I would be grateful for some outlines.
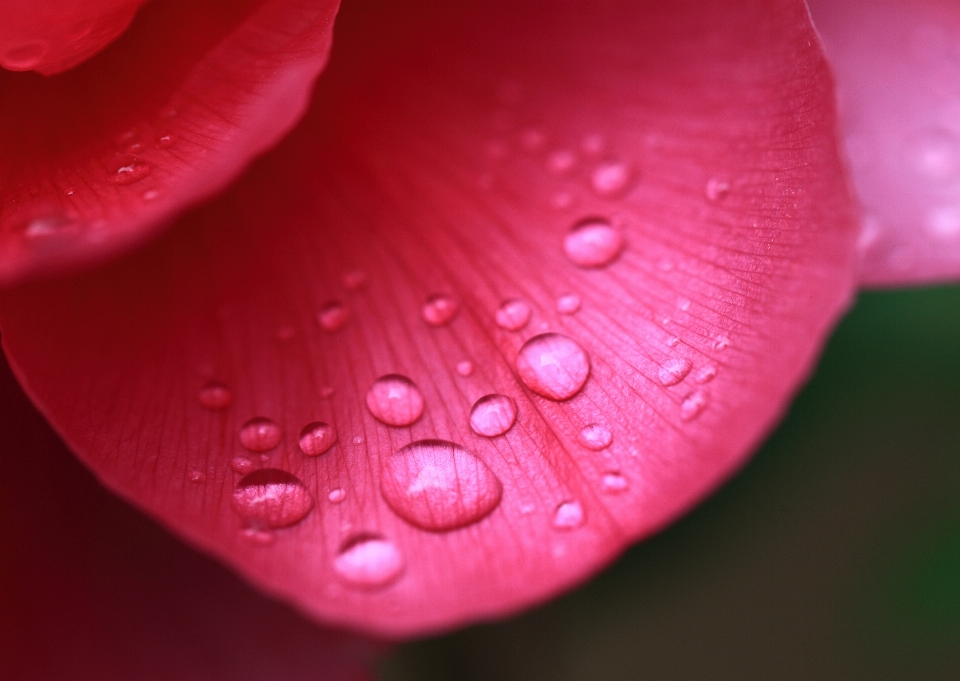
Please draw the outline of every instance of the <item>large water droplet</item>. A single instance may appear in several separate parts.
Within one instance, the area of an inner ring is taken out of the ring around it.
[[[700,391],[696,391],[685,398],[681,405],[680,418],[685,421],[690,421],[698,417],[706,408],[708,404],[708,400],[705,394]]]
[[[489,394],[480,398],[472,407],[470,417],[470,424],[473,431],[478,434],[488,437],[493,437],[501,435],[508,431],[515,423],[517,416],[517,404],[511,397],[499,394]]]
[[[424,405],[423,397],[414,383],[407,377],[395,374],[390,374],[381,377],[374,382],[367,394],[366,401],[368,408],[375,418],[388,425],[395,426],[409,426],[418,420],[423,413]]]
[[[205,408],[212,410],[219,410],[224,409],[231,404],[233,397],[232,392],[222,383],[215,381],[210,381],[200,388],[198,395],[200,404]]]
[[[660,367],[658,373],[658,377],[662,385],[667,386],[675,385],[681,382],[689,373],[692,368],[692,362],[686,358],[672,358],[665,361]]]
[[[603,424],[594,423],[586,426],[582,429],[578,435],[578,442],[583,446],[594,451],[598,451],[609,447],[613,439],[611,431]]]
[[[253,528],[280,528],[290,526],[302,520],[313,509],[314,501],[299,479],[290,473],[277,469],[268,468],[253,472],[241,479],[232,495],[232,506]]]
[[[360,536],[347,543],[334,561],[334,570],[341,579],[352,586],[370,588],[383,588],[394,582],[401,574],[405,567],[405,562],[401,553],[394,543],[384,538],[375,536]]]
[[[568,337],[557,333],[546,333],[531,338],[522,347],[517,357],[516,365],[519,376],[526,386],[539,395],[557,401],[565,400],[575,395],[584,386],[590,371],[590,363],[585,351],[574,341]]]
[[[599,268],[607,266],[617,258],[623,249],[624,243],[621,232],[615,228],[606,220],[602,218],[588,218],[577,223],[564,238],[563,245],[564,251],[568,259],[577,266],[588,268]]]
[[[429,324],[436,326],[442,326],[450,323],[459,311],[459,306],[456,300],[450,296],[443,294],[437,294],[428,298],[422,309],[422,317]]]
[[[302,430],[299,437],[299,445],[304,454],[311,456],[318,456],[328,451],[336,441],[337,437],[334,428],[329,424],[322,422],[314,422],[305,426]]]
[[[556,306],[557,312],[561,314],[570,315],[574,314],[579,311],[582,305],[582,300],[580,296],[572,293],[561,296],[557,301]]]
[[[318,313],[317,318],[319,324],[324,331],[332,332],[341,329],[347,322],[349,318],[349,314],[348,310],[343,304],[338,301],[331,301],[322,306]]]
[[[282,432],[279,426],[269,418],[257,417],[247,421],[240,430],[239,438],[242,446],[250,451],[257,452],[263,452],[271,450],[279,444],[282,437]]]
[[[385,460],[381,482],[381,491],[388,504],[402,518],[413,525],[429,531],[447,531],[477,522],[489,514],[500,502],[503,487],[495,474],[477,457],[461,446],[442,440],[422,440],[407,445]]]
[[[596,193],[602,197],[611,198],[622,195],[631,184],[633,173],[629,165],[621,160],[609,160],[598,164],[591,175],[591,185]]]
[[[125,185],[134,183],[143,179],[149,175],[151,171],[150,165],[145,161],[139,157],[132,154],[119,154],[112,159],[107,165],[108,179],[109,182],[116,185]]]
[[[524,301],[517,299],[510,299],[503,302],[495,314],[495,320],[498,326],[507,330],[514,331],[522,329],[529,321],[532,313],[529,305]]]
[[[559,504],[554,513],[552,524],[554,528],[561,530],[571,530],[583,525],[585,521],[585,513],[580,501],[572,500]]]

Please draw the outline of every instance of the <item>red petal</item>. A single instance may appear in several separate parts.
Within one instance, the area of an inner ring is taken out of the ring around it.
[[[391,13],[350,16],[338,28],[338,50],[306,123],[217,202],[187,217],[155,246],[103,272],[6,294],[0,301],[5,346],[29,392],[78,453],[113,487],[256,581],[325,620],[402,636],[508,612],[555,594],[598,570],[632,541],[667,525],[732,473],[780,414],[852,291],[854,220],[836,150],[831,86],[803,5],[796,3],[649,5],[626,2],[544,13],[507,4],[451,4],[428,19]]]
[[[72,457],[18,388],[5,364],[0,369],[0,428],[4,435],[4,489],[0,504],[0,678],[16,681],[71,679],[76,681],[259,680],[264,679],[359,681],[372,678],[368,666],[379,646],[310,624],[282,606],[254,592],[222,568],[195,553],[102,489]]]
[[[960,61],[960,5],[954,2],[904,1],[891,2],[822,0],[811,3],[814,16],[837,74],[843,112],[844,133],[856,188],[862,201],[865,215],[860,243],[862,283],[878,286],[953,280],[960,278]]]
[[[144,8],[129,31],[100,55],[68,73],[49,79],[30,73],[0,73],[0,284],[101,259],[142,241],[156,231],[163,220],[225,186],[256,155],[274,145],[304,113],[314,79],[326,62],[337,0],[252,0],[244,2],[153,2]]]

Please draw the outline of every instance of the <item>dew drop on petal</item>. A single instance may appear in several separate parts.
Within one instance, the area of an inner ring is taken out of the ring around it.
[[[710,382],[717,374],[717,367],[708,364],[697,370],[694,375],[694,379],[697,383],[702,384]]]
[[[198,395],[200,405],[209,410],[222,410],[229,406],[232,402],[233,398],[232,391],[223,384],[217,381],[209,381],[200,388]]]
[[[672,386],[678,384],[688,375],[692,368],[692,362],[686,358],[672,358],[665,361],[660,367],[658,373],[659,382],[664,386]]]
[[[681,405],[680,416],[683,421],[690,421],[696,418],[706,409],[708,402],[706,395],[700,391],[696,391],[684,399]]]
[[[527,152],[536,152],[543,148],[546,142],[546,137],[543,131],[537,128],[527,128],[520,133],[520,144]]]
[[[712,178],[708,180],[705,189],[705,194],[708,200],[712,202],[718,202],[727,196],[730,190],[730,182],[716,178]]]
[[[257,417],[247,421],[240,430],[239,437],[241,445],[248,450],[254,452],[265,452],[275,448],[279,444],[282,437],[282,432],[279,426],[269,418]]]
[[[620,196],[628,189],[631,183],[633,173],[628,164],[619,160],[608,160],[597,165],[593,171],[590,178],[591,186],[600,197],[610,198]]]
[[[365,271],[358,269],[352,269],[344,273],[342,280],[345,287],[349,290],[357,290],[365,284],[367,280],[367,275]]]
[[[162,129],[155,135],[155,144],[158,149],[167,149],[173,146],[176,142],[178,138],[177,133],[168,129]]]
[[[576,500],[570,500],[559,504],[555,510],[551,525],[558,530],[571,530],[579,527],[583,525],[585,521],[585,512],[580,502]]]
[[[731,341],[727,336],[723,335],[718,335],[714,340],[712,346],[714,350],[721,351],[725,349],[730,345]]]
[[[424,400],[417,386],[407,377],[396,374],[389,374],[379,378],[373,383],[366,396],[366,404],[372,415],[380,421],[390,426],[409,426],[415,422],[421,417],[424,407]]]
[[[429,324],[433,326],[443,326],[450,323],[457,314],[459,310],[459,306],[456,300],[450,296],[443,294],[436,294],[429,297],[425,303],[421,311],[423,319]]]
[[[564,174],[571,171],[576,164],[576,156],[572,151],[564,149],[553,151],[548,157],[547,162],[547,166],[550,171],[556,174]]]
[[[500,394],[488,394],[476,401],[471,410],[470,417],[470,424],[473,431],[478,434],[487,437],[495,437],[505,433],[516,423],[517,413],[517,406],[515,401],[510,397]]]
[[[139,157],[132,154],[119,154],[109,161],[107,165],[108,180],[111,184],[120,185],[125,185],[134,183],[143,179],[149,175],[151,171],[150,165],[145,161]]]
[[[233,493],[232,504],[234,510],[254,528],[268,528],[272,529],[290,526],[299,522],[310,512],[314,505],[313,499],[300,480],[290,473],[278,469],[266,468],[251,473],[240,480]]]
[[[341,488],[335,488],[328,493],[328,499],[330,503],[338,504],[344,501],[346,497],[346,492]]]
[[[153,189],[151,189],[146,191],[142,194],[142,198],[146,201],[153,201],[160,197],[160,191]]]
[[[319,389],[319,396],[323,399],[328,399],[333,396],[334,392],[335,392],[333,388],[329,386],[324,386]]]
[[[570,208],[574,202],[573,196],[568,192],[556,192],[551,198],[551,205],[555,208],[560,210]]]
[[[394,543],[382,537],[365,535],[355,538],[346,544],[334,561],[334,569],[339,578],[349,585],[364,588],[381,588],[390,585],[401,575],[405,567],[405,562],[401,553]]]
[[[582,305],[582,300],[580,296],[572,293],[561,296],[557,301],[556,308],[558,313],[566,315],[571,315],[579,311]]]
[[[672,348],[677,346],[681,341],[682,340],[678,337],[673,337],[669,338],[666,343],[668,347]]]
[[[253,461],[247,457],[243,456],[238,456],[231,459],[230,466],[237,474],[245,475],[253,471],[255,467],[255,465]]]
[[[615,472],[607,472],[602,479],[602,488],[605,493],[618,493],[624,491],[628,486],[627,480],[621,473]]]
[[[583,427],[578,435],[578,441],[582,446],[595,451],[599,451],[609,447],[613,439],[612,434],[608,427],[602,424],[594,423]]]
[[[331,301],[322,306],[317,316],[317,320],[322,329],[329,332],[337,331],[343,327],[347,322],[349,318],[349,314],[348,310],[343,304],[338,301]]]
[[[459,375],[463,377],[468,377],[472,375],[474,371],[474,364],[469,360],[460,360],[456,365],[456,370]]]
[[[602,134],[596,133],[592,133],[585,136],[581,143],[581,147],[584,152],[591,155],[596,155],[601,153],[606,146],[606,141]]]
[[[298,442],[301,450],[308,456],[318,456],[328,451],[336,441],[337,437],[334,428],[330,425],[324,422],[312,422],[304,427],[301,431]]]
[[[563,242],[563,249],[568,259],[575,265],[585,268],[600,268],[611,264],[620,254],[624,245],[623,237],[620,231],[615,228],[606,220],[602,218],[588,218],[577,223],[566,235]]]
[[[529,305],[524,301],[517,299],[508,299],[502,303],[495,315],[495,320],[498,326],[506,330],[515,331],[520,330],[528,324],[532,313]]]
[[[566,336],[555,333],[545,333],[529,339],[521,348],[516,359],[516,367],[521,381],[531,390],[541,396],[557,401],[569,399],[581,390],[590,373],[590,363],[586,352],[573,340]]]
[[[261,546],[269,546],[276,542],[276,536],[272,531],[263,529],[258,527],[246,527],[242,529],[242,536],[250,543]]]
[[[189,474],[189,478],[190,482],[197,484],[203,484],[206,480],[206,474],[199,470],[192,470]]]
[[[500,503],[503,485],[486,464],[466,449],[451,442],[440,440],[421,440],[406,446],[384,460],[381,491],[387,503],[399,516],[412,525],[428,531],[447,531],[477,522],[488,515]]]

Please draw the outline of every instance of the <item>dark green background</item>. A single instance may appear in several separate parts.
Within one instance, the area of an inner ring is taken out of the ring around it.
[[[686,679],[960,679],[960,287],[865,294],[835,332],[813,378],[793,404],[787,418],[751,462],[735,479],[688,517],[659,536],[630,549],[613,567],[574,593],[522,616],[403,646],[381,665],[385,681],[477,680]]]

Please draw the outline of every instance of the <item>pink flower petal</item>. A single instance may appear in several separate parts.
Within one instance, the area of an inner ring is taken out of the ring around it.
[[[20,289],[0,297],[4,344],[21,382],[77,453],[114,489],[264,587],[325,621],[401,637],[509,613],[569,588],[613,559],[626,545],[669,524],[734,472],[784,409],[853,289],[855,222],[835,144],[831,82],[803,4],[787,1],[744,7],[727,3],[604,3],[585,13],[579,4],[544,12],[512,3],[456,3],[409,15],[392,5],[339,18],[337,51],[304,124],[217,201],[190,215],[150,248],[97,273]],[[487,395],[504,395],[517,412],[498,416],[500,435],[474,432],[470,411]],[[269,419],[283,434],[272,449],[244,446],[241,430],[253,418]],[[331,447],[314,456],[298,444],[304,428],[317,422],[333,427]],[[424,305],[440,293],[457,302],[457,314],[441,326],[423,318]],[[523,301],[530,313],[523,324],[498,325],[497,312],[509,300]],[[660,368],[688,360],[690,373],[664,386]],[[557,312],[557,299],[575,294],[582,304],[568,313]],[[558,172],[550,160],[558,149],[577,159]],[[590,220],[592,233],[564,238]],[[340,309],[338,324],[323,323],[330,309]]]

